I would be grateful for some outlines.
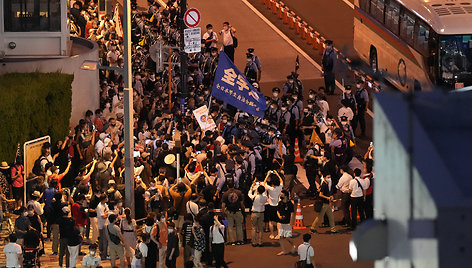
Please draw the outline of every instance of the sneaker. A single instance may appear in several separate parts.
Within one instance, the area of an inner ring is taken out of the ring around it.
[[[236,244],[239,245],[244,245],[244,242],[240,241],[237,241]]]
[[[283,251],[280,252],[275,255],[280,256],[288,254]]]
[[[237,245],[237,242],[232,242],[231,245],[233,246]]]
[[[310,232],[314,234],[315,234],[318,232],[314,229],[310,229]]]
[[[335,229],[331,229],[330,232],[334,234],[334,233],[338,233],[339,232]]]
[[[278,240],[280,239],[280,236],[278,235],[273,239]]]
[[[276,237],[274,235],[270,235],[269,238],[270,239],[274,239]]]

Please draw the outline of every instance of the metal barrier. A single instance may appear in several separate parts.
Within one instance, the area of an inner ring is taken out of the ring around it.
[[[304,21],[292,11],[290,9],[286,4],[279,0],[261,0],[266,7],[272,11],[271,13],[275,15],[280,19],[298,34],[300,35],[301,39],[306,39],[307,44],[313,44],[313,49],[317,50],[321,56],[326,46],[325,43],[326,39],[310,25]],[[354,73],[358,78],[362,78],[365,82],[367,87],[377,92],[381,90],[381,85],[362,70],[354,68],[351,64],[353,61],[336,48],[334,48],[337,53],[338,60],[347,65],[349,70],[354,72]]]

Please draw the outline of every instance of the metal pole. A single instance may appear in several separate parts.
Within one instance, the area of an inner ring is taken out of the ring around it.
[[[181,93],[180,97],[181,99],[180,103],[184,105],[185,108],[185,98],[186,98],[188,94],[187,89],[187,73],[188,69],[187,65],[188,57],[187,53],[184,50],[184,30],[186,26],[184,22],[184,15],[187,9],[187,0],[181,0],[180,3],[181,13],[179,18],[180,28],[180,42],[181,50],[180,48],[181,76]]]
[[[134,163],[133,154],[134,150],[133,127],[133,90],[131,82],[132,80],[131,51],[131,13],[130,0],[123,0],[123,25],[124,61],[124,69],[122,74],[124,79],[124,130],[125,152],[125,178],[125,206],[131,208],[132,217],[134,217],[135,208],[134,199]]]
[[[177,163],[177,182],[180,177],[180,155],[178,152],[176,155],[177,157],[176,156],[177,161],[176,159]]]
[[[172,83],[171,85],[172,79],[172,68],[171,64],[169,64],[168,69],[168,97],[169,103],[168,105],[169,109],[169,113],[172,109]],[[171,60],[169,56],[169,63],[171,63]]]

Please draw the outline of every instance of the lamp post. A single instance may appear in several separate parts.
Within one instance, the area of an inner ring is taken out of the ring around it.
[[[184,49],[185,46],[184,41],[184,30],[186,26],[184,22],[184,17],[185,13],[187,10],[187,0],[181,0],[180,3],[180,8],[181,10],[179,18],[180,30],[180,52],[181,74],[181,84],[180,101],[181,107],[185,107],[185,98],[186,98],[188,94],[187,89],[187,74],[188,68],[187,64],[188,60],[188,56]]]
[[[130,208],[133,218],[134,216],[135,207],[134,196],[134,163],[133,154],[134,150],[133,117],[133,98],[132,77],[131,54],[131,14],[130,16],[131,9],[130,0],[123,0],[123,24],[124,62],[124,66],[122,74],[124,79],[124,130],[125,152],[125,179],[125,206]]]

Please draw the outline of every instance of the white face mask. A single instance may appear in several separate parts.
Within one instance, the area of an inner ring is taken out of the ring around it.
[[[274,97],[278,97],[278,93],[276,92],[274,92],[273,95]]]
[[[94,256],[95,255],[95,251],[90,251],[90,255]]]
[[[172,233],[174,230],[175,229],[168,229],[168,233]]]
[[[313,105],[308,105],[308,108],[311,109],[313,108]]]
[[[21,214],[25,217],[28,216],[28,212],[26,211]]]
[[[362,84],[357,84],[356,86],[359,90],[362,86]]]
[[[310,94],[309,97],[310,99],[314,99],[315,95]]]
[[[288,109],[284,107],[280,109],[283,111],[286,111]]]
[[[28,215],[31,216],[35,215],[34,214],[34,211],[30,210],[29,212],[28,210]]]
[[[208,29],[208,33],[210,34],[214,31],[212,29]]]
[[[297,100],[298,98],[298,96],[293,96],[294,100]]]

